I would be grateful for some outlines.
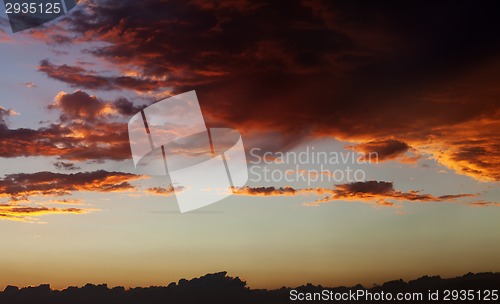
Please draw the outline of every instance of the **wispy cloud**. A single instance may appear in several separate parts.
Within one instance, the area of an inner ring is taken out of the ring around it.
[[[166,86],[167,82],[155,80],[145,77],[115,76],[117,77],[103,76],[96,72],[87,70],[83,67],[79,66],[61,65],[54,65],[47,59],[41,61],[38,70],[44,73],[49,77],[66,83],[73,87],[85,89],[102,90],[114,90],[125,89],[137,91],[154,91]]]
[[[95,210],[95,209],[66,208],[59,208],[37,207],[22,206],[6,204],[0,204],[0,220],[18,221],[20,222],[35,223],[39,222],[39,217],[44,215],[65,214],[86,214]]]
[[[412,190],[407,192],[395,190],[392,182],[376,181],[368,181],[364,182],[359,182],[335,185],[335,188],[312,188],[296,189],[288,186],[279,188],[273,187],[245,187],[236,192],[237,195],[261,196],[285,196],[308,195],[320,196],[322,197],[312,202],[304,203],[304,206],[318,206],[322,204],[337,201],[353,201],[370,203],[379,206],[384,206],[393,207],[396,203],[407,202],[452,202],[460,198],[473,197],[478,196],[474,194],[459,194],[435,196],[430,194],[427,194]]]
[[[29,197],[36,196],[58,196],[69,195],[75,192],[81,191],[104,192],[113,192],[130,191],[136,189],[129,182],[143,178],[143,176],[127,173],[99,170],[91,172],[81,172],[69,174],[46,172],[7,174],[0,182],[0,197],[7,197],[14,201],[26,201]]]
[[[96,192],[103,193],[135,191],[139,189],[129,183],[145,177],[128,173],[101,171],[81,172],[69,174],[47,172],[25,173],[9,174],[0,180],[0,198],[8,198],[8,203],[0,203],[0,219],[27,222],[36,222],[40,216],[52,214],[86,214],[93,211],[97,211],[98,209],[87,207],[81,208],[89,205],[80,199],[65,198],[77,192]],[[50,207],[56,205],[77,206],[69,208],[62,208]]]

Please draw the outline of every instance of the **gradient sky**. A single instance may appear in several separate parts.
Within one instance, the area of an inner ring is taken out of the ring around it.
[[[67,16],[30,30],[12,34],[2,7],[0,11],[0,222],[2,239],[0,289],[9,284],[21,286],[50,283],[54,289],[97,282],[130,287],[156,285],[225,270],[246,280],[251,287],[270,288],[310,283],[326,285],[370,284],[399,278],[411,279],[424,275],[456,276],[469,272],[500,271],[500,135],[500,108],[498,84],[500,80],[500,27],[495,6],[453,3],[431,4],[315,1],[140,1],[84,0]],[[310,176],[351,168],[365,171],[364,181],[326,180],[309,183],[299,180],[250,181],[239,193],[205,208],[181,215],[168,178],[139,175],[133,168],[126,124],[137,111],[163,98],[195,89],[208,127],[230,127],[241,131],[251,172],[298,170]],[[378,153],[378,162],[366,164],[264,164],[249,151],[278,152]]]

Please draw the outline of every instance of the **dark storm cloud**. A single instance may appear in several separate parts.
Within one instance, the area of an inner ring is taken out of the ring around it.
[[[238,1],[234,2],[182,1],[122,1],[90,0],[67,18],[72,33],[80,40],[106,42],[105,46],[94,47],[85,51],[108,61],[125,70],[132,67],[139,70],[144,80],[166,79],[157,85],[173,88],[173,94],[196,89],[209,124],[233,126],[244,132],[250,130],[275,131],[296,144],[298,137],[310,135],[330,136],[360,144],[387,143],[385,147],[373,147],[384,151],[387,160],[397,158],[408,145],[417,152],[432,155],[441,163],[459,172],[481,180],[500,180],[500,153],[493,143],[500,141],[497,130],[500,124],[497,85],[500,80],[500,22],[497,17],[498,5],[494,2],[443,2],[428,4],[416,1],[384,3],[368,1],[354,2],[312,1]],[[51,77],[77,86],[100,89],[137,87],[130,78],[122,82],[99,76],[80,67],[42,62],[40,69]],[[465,137],[481,140],[480,147],[488,153],[467,153],[468,145],[452,144]],[[138,88],[149,89],[150,82]],[[395,137],[402,145],[391,142]],[[282,147],[289,147],[291,143],[283,143]]]

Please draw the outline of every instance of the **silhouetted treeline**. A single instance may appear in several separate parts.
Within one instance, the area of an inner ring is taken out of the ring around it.
[[[55,304],[98,304],[102,303],[111,304],[118,303],[123,304],[176,303],[232,303],[237,304],[244,303],[275,304],[293,302],[312,302],[306,301],[291,300],[291,292],[304,296],[331,292],[347,294],[362,290],[374,293],[383,291],[387,293],[421,292],[425,297],[422,301],[404,301],[404,303],[414,302],[423,303],[441,303],[444,290],[469,290],[480,291],[500,289],[500,273],[484,273],[474,274],[470,273],[460,277],[448,279],[443,279],[438,276],[432,277],[425,276],[415,280],[407,282],[400,280],[392,281],[368,288],[358,285],[351,287],[340,287],[330,288],[309,284],[294,288],[283,287],[275,290],[258,290],[248,288],[245,282],[238,278],[228,277],[226,271],[188,280],[182,279],[177,283],[171,283],[167,286],[126,289],[122,287],[108,288],[106,284],[98,285],[88,284],[82,287],[69,287],[61,291],[52,289],[47,284],[36,287],[19,288],[14,286],[7,286],[4,291],[0,293],[0,303],[23,303],[36,304],[40,303]],[[428,292],[437,290],[441,293],[439,301],[428,301]],[[375,302],[380,303],[381,301],[347,301],[342,302]],[[499,303],[498,301],[484,301],[484,303]],[[478,303],[476,295],[476,301],[467,301],[471,303]],[[400,302],[392,299],[392,303]],[[333,300],[326,300],[332,302],[340,302]],[[448,303],[456,301],[445,301]]]

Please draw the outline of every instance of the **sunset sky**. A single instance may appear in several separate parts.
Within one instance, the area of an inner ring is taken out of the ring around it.
[[[220,271],[245,279],[252,288],[273,288],[311,283],[327,286],[377,283],[398,278],[413,279],[423,275],[457,276],[469,272],[500,271],[500,20],[494,4],[395,2],[383,5],[368,1],[253,1],[83,0],[65,16],[24,32],[12,33],[2,1],[0,7],[0,221],[1,232],[0,291],[7,285],[23,286],[50,283],[53,289],[98,282],[129,287],[158,285]],[[244,188],[220,202],[192,212],[180,214],[169,178],[137,173],[132,162],[127,125],[133,115],[156,101],[195,89],[207,127],[228,127],[241,132],[251,178]],[[357,157],[347,163],[280,163],[275,160],[282,152],[291,155],[313,151]],[[344,172],[348,168],[364,172],[363,180],[331,179],[335,169]],[[360,154],[377,153],[377,162],[359,162]],[[282,173],[281,178],[259,179],[265,170]]]

